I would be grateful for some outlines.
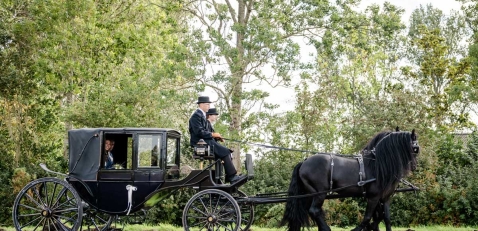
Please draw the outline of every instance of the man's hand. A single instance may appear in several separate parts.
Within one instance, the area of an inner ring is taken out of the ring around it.
[[[212,133],[212,137],[217,141],[225,142],[224,141],[224,140],[220,134],[218,133]]]

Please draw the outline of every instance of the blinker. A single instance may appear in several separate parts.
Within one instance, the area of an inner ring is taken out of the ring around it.
[[[414,154],[418,154],[420,150],[420,148],[418,144],[418,141],[412,141],[412,149]]]

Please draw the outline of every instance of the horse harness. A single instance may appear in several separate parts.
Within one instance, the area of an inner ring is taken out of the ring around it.
[[[366,193],[366,191],[364,187],[365,184],[370,183],[376,180],[377,179],[373,178],[368,180],[366,180],[366,176],[363,158],[362,154],[359,154],[354,157],[355,158],[356,158],[358,162],[359,166],[359,181],[357,182],[357,186],[359,186],[362,188],[363,194],[364,196]],[[333,187],[333,180],[334,160],[334,155],[332,154],[330,154],[331,162],[331,166],[330,183],[330,187],[329,194],[333,193],[334,192]]]

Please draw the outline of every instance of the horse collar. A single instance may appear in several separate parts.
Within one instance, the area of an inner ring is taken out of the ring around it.
[[[373,156],[376,156],[375,150],[375,146],[372,150],[364,150],[361,152],[363,156],[373,154]]]

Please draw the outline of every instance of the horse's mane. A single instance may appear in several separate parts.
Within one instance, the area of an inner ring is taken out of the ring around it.
[[[411,145],[412,138],[410,132],[391,132],[384,134],[380,133],[370,141],[370,145],[372,146],[374,141],[375,155],[374,172],[379,186],[382,190],[389,189],[395,181],[399,180],[410,172],[411,168],[410,162],[416,162],[415,157],[412,151],[412,143]]]
[[[362,150],[362,153],[365,155],[371,155],[372,153],[372,152],[377,144],[379,142],[386,136],[392,132],[384,131],[382,132],[381,132],[376,135],[369,141],[368,142]]]

